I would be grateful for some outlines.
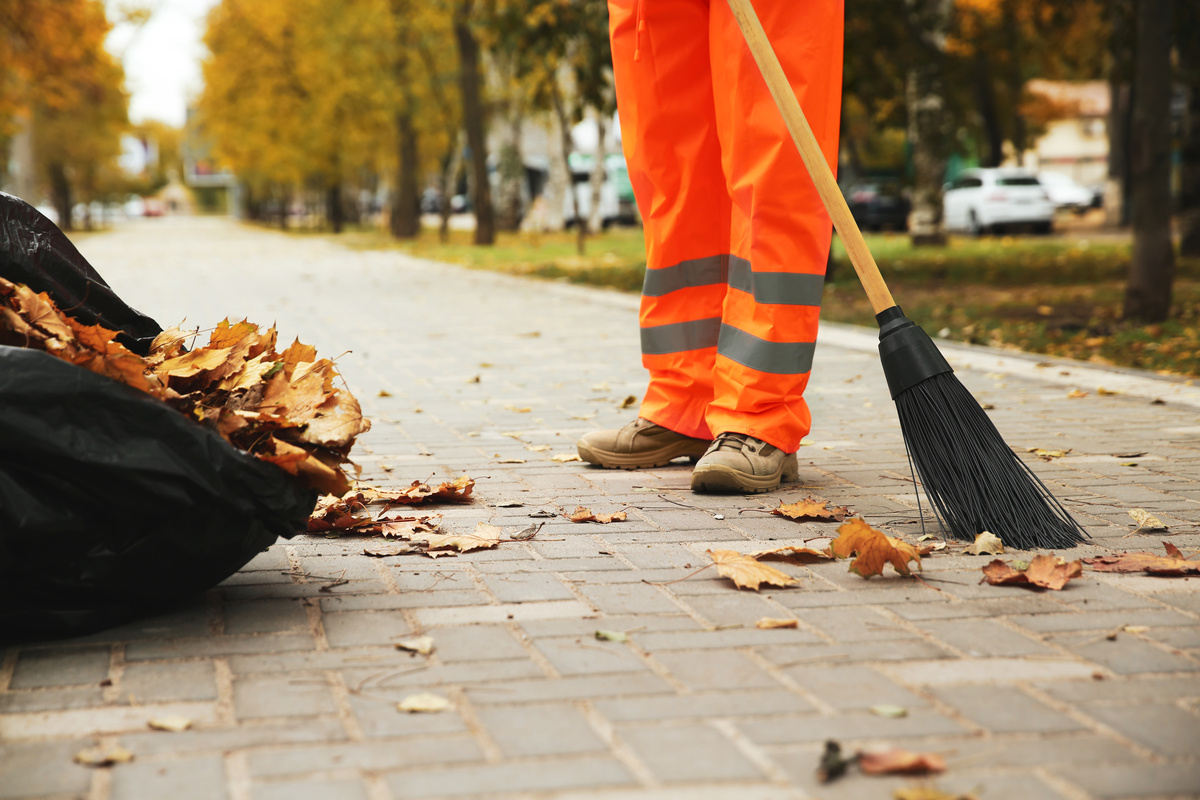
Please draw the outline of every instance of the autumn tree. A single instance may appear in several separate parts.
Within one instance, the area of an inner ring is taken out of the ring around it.
[[[229,165],[249,187],[251,196],[269,193],[283,206],[297,187],[307,187],[323,195],[326,218],[334,232],[342,230],[344,205],[343,188],[378,172],[385,144],[393,129],[391,12],[386,0],[353,0],[335,5],[317,0],[223,0],[210,14],[204,41],[210,52],[203,65],[205,88],[198,104],[202,121],[218,157]]]
[[[463,109],[463,119],[470,156],[473,181],[473,203],[476,222],[473,242],[478,245],[492,245],[495,240],[495,221],[487,165],[486,137],[488,120],[483,98],[483,80],[481,72],[482,51],[475,28],[476,0],[455,0],[453,15],[453,29],[459,57],[459,84]]]
[[[62,227],[68,230],[72,227],[72,209],[76,202],[94,199],[103,173],[119,152],[120,136],[127,125],[127,98],[122,67],[103,46],[110,27],[102,0],[0,0],[0,164],[8,164],[8,145],[16,133],[26,126],[31,132],[38,175],[48,187]]]

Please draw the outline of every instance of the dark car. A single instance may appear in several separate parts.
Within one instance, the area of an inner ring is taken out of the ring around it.
[[[860,228],[867,231],[889,230],[907,231],[910,202],[899,183],[894,181],[860,181],[847,186],[845,194],[850,210]]]

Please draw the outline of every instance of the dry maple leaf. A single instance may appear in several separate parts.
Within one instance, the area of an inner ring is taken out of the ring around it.
[[[752,557],[728,550],[706,550],[721,577],[729,578],[739,588],[746,588],[758,591],[761,584],[766,584],[770,586],[784,587],[799,584],[798,580],[774,568],[761,563]]]
[[[487,523],[480,522],[472,534],[415,533],[410,537],[414,541],[425,541],[430,550],[451,549],[464,553],[480,549],[488,549],[498,546],[502,533],[501,528]]]
[[[1148,574],[1169,577],[1174,577],[1192,574],[1200,574],[1200,560],[1185,559],[1177,547],[1168,542],[1163,542],[1168,556],[1162,556],[1141,552],[1123,553],[1083,559],[1094,571],[1123,573],[1144,572]]]
[[[1048,555],[1037,555],[1027,565],[1020,562],[1007,563],[997,558],[983,568],[984,578],[989,585],[1002,585],[1009,584],[1034,588],[1045,588],[1059,591],[1071,580],[1082,575],[1082,561],[1067,562],[1060,558]]]
[[[977,535],[974,542],[963,550],[964,553],[970,555],[980,555],[989,554],[996,555],[1005,553],[1002,540],[991,532],[983,531]]]
[[[795,564],[802,565],[824,561],[833,560],[833,556],[828,547],[822,550],[801,546],[783,546],[769,549],[756,551],[748,554],[752,558],[769,561],[782,561]]]
[[[606,524],[611,522],[624,521],[627,519],[627,512],[620,511],[609,514],[599,514],[592,512],[590,508],[579,506],[566,518],[575,523],[594,522]]]
[[[859,768],[866,774],[876,775],[883,774],[924,774],[945,772],[946,766],[943,757],[934,753],[915,753],[898,748],[885,751],[859,753],[858,760]]]
[[[831,520],[841,522],[851,513],[847,507],[840,507],[828,508],[830,501],[810,496],[802,500],[789,504],[780,503],[778,507],[771,510],[772,514],[789,518],[797,521],[810,520]]]
[[[893,538],[871,527],[862,519],[856,518],[843,523],[838,530],[838,537],[831,542],[830,550],[837,558],[846,558],[852,555],[857,556],[850,566],[850,571],[865,578],[881,574],[886,564],[891,563],[895,570],[902,575],[912,574],[907,564],[911,560],[915,560],[919,569],[921,557],[914,546],[898,539]]]
[[[1145,510],[1140,508],[1135,508],[1128,512],[1138,525],[1137,531],[1164,531],[1168,529],[1167,526],[1154,516]]]
[[[798,619],[787,619],[764,617],[755,622],[755,627],[759,629],[793,629],[798,628]]]

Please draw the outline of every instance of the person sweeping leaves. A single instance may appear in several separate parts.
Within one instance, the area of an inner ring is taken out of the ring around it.
[[[576,443],[580,458],[603,467],[633,469],[659,466],[681,456],[697,458],[691,489],[700,492],[764,492],[799,478],[795,453],[812,424],[804,395],[810,374],[832,225],[725,0],[609,0],[612,52],[624,150],[646,237],[647,269],[639,316],[643,362],[651,378],[637,419],[621,429],[591,432]],[[842,76],[843,0],[756,0],[754,5],[831,168],[836,167]]]

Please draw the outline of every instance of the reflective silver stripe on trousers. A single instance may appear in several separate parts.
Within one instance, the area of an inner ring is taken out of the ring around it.
[[[716,347],[718,353],[744,366],[764,373],[795,375],[811,371],[815,342],[779,343],[766,341],[731,326],[722,324],[719,317],[700,320],[641,328],[642,353],[646,355],[662,355]]]
[[[748,260],[734,256],[720,255],[684,261],[667,268],[647,270],[643,290],[645,296],[658,297],[686,288],[726,283],[730,286],[753,295],[756,302],[764,304],[820,306],[824,283],[823,275],[776,272],[754,272]]]
[[[716,347],[721,331],[721,318],[716,317],[705,319],[641,328],[641,347],[643,355],[660,355]]]
[[[785,375],[803,374],[810,371],[816,344],[811,342],[779,343],[767,341],[728,325],[723,325],[720,332],[717,353],[745,366],[761,372]]]

